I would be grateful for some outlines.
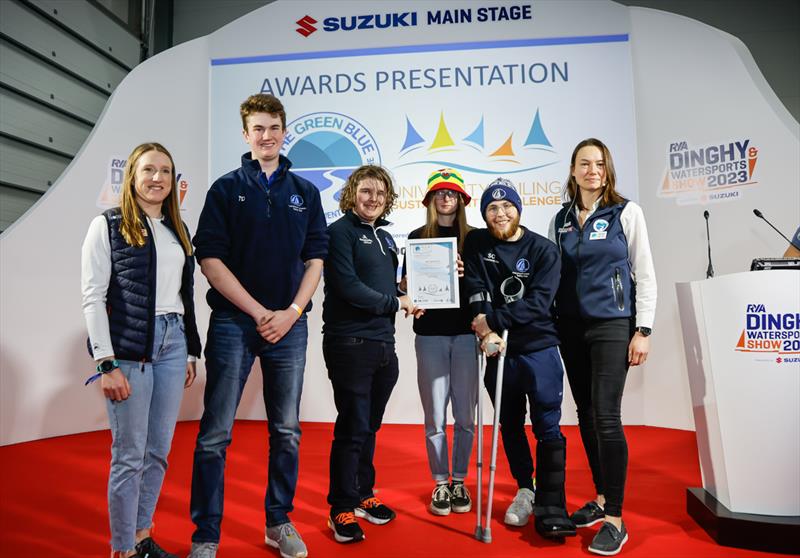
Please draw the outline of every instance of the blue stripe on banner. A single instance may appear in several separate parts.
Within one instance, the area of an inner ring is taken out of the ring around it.
[[[362,49],[350,49],[326,51],[317,51],[216,59],[211,60],[211,66],[233,65],[266,62],[335,58],[426,52],[436,52],[538,46],[626,42],[630,39],[628,34],[611,35],[520,39],[480,42],[467,42],[443,44],[411,45]]]

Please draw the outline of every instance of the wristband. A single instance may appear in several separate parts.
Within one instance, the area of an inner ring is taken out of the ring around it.
[[[298,314],[298,316],[302,316],[303,312],[302,308],[298,305],[294,303],[292,303],[291,306]]]
[[[93,382],[102,376],[102,375],[107,374],[118,368],[119,368],[119,362],[115,359],[113,360],[105,360],[98,364],[96,368],[96,374],[87,379],[84,385],[87,385]]]

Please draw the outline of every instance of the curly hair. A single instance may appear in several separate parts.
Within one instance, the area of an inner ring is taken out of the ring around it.
[[[247,98],[240,106],[240,113],[242,121],[243,129],[247,131],[247,117],[256,113],[266,113],[272,115],[279,115],[284,130],[286,127],[286,115],[285,110],[280,100],[274,96],[269,94],[254,94]]]
[[[386,188],[386,201],[383,213],[380,216],[381,219],[390,214],[398,195],[395,190],[393,180],[390,174],[385,168],[375,165],[363,165],[355,170],[347,180],[342,190],[339,205],[341,211],[345,212],[354,208],[355,204],[357,188],[361,181],[368,179],[373,179],[383,183]]]

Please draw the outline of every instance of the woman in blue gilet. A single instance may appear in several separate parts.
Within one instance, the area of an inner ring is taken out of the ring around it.
[[[656,303],[656,280],[642,208],[616,193],[616,176],[610,152],[600,140],[590,138],[579,143],[573,152],[566,189],[566,202],[550,224],[550,237],[558,246],[562,257],[561,279],[556,298],[557,325],[568,378],[577,409],[580,432],[592,473],[597,496],[570,516],[579,528],[602,522],[602,526],[589,547],[589,551],[603,555],[613,555],[619,552],[629,537],[622,519],[622,507],[627,468],[628,451],[621,421],[621,402],[628,368],[646,362]]]
[[[195,377],[195,363],[201,348],[195,318],[193,298],[194,263],[189,231],[181,220],[174,164],[170,153],[158,143],[145,143],[135,148],[126,163],[119,207],[108,210],[93,220],[82,246],[82,291],[83,309],[89,334],[89,350],[96,362],[97,373],[87,383],[98,379],[105,397],[112,437],[108,500],[111,534],[112,558],[146,557],[151,558],[168,558],[176,556],[163,550],[151,537],[152,520],[166,470],[168,456],[184,388],[192,384]]]

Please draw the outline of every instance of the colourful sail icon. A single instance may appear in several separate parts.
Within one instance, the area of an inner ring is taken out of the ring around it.
[[[434,139],[428,150],[431,151],[455,146],[455,144],[448,130],[444,119],[443,112],[440,115],[439,125]]]
[[[524,143],[520,142],[521,130],[492,130],[491,117],[487,120],[485,114],[481,114],[476,126],[474,119],[477,115],[471,117],[465,122],[457,116],[450,115],[449,122],[445,121],[444,110],[440,111],[437,126],[433,135],[433,122],[426,123],[431,125],[420,128],[424,133],[418,132],[409,116],[405,114],[406,132],[399,154],[401,158],[407,158],[399,167],[418,165],[435,165],[454,168],[464,171],[485,174],[509,174],[527,172],[558,164],[557,154],[543,128],[540,112],[537,107]],[[456,131],[456,141],[450,130]],[[497,145],[498,138],[505,138]],[[465,130],[472,130],[463,136]],[[515,133],[517,138],[514,145]]]
[[[475,130],[463,139],[463,141],[478,145],[481,149],[484,148],[484,118],[482,114],[480,121]]]
[[[527,138],[524,143],[524,147],[539,146],[553,147],[546,135],[542,126],[540,116],[539,109],[537,109],[534,119]]]
[[[401,148],[401,152],[408,150],[412,148],[419,147],[423,144],[425,140],[420,135],[414,127],[407,115],[406,116],[406,135],[404,143]]]
[[[513,137],[513,133],[511,133],[504,143],[493,152],[490,155],[490,157],[514,157],[515,155],[513,148],[512,141]]]

